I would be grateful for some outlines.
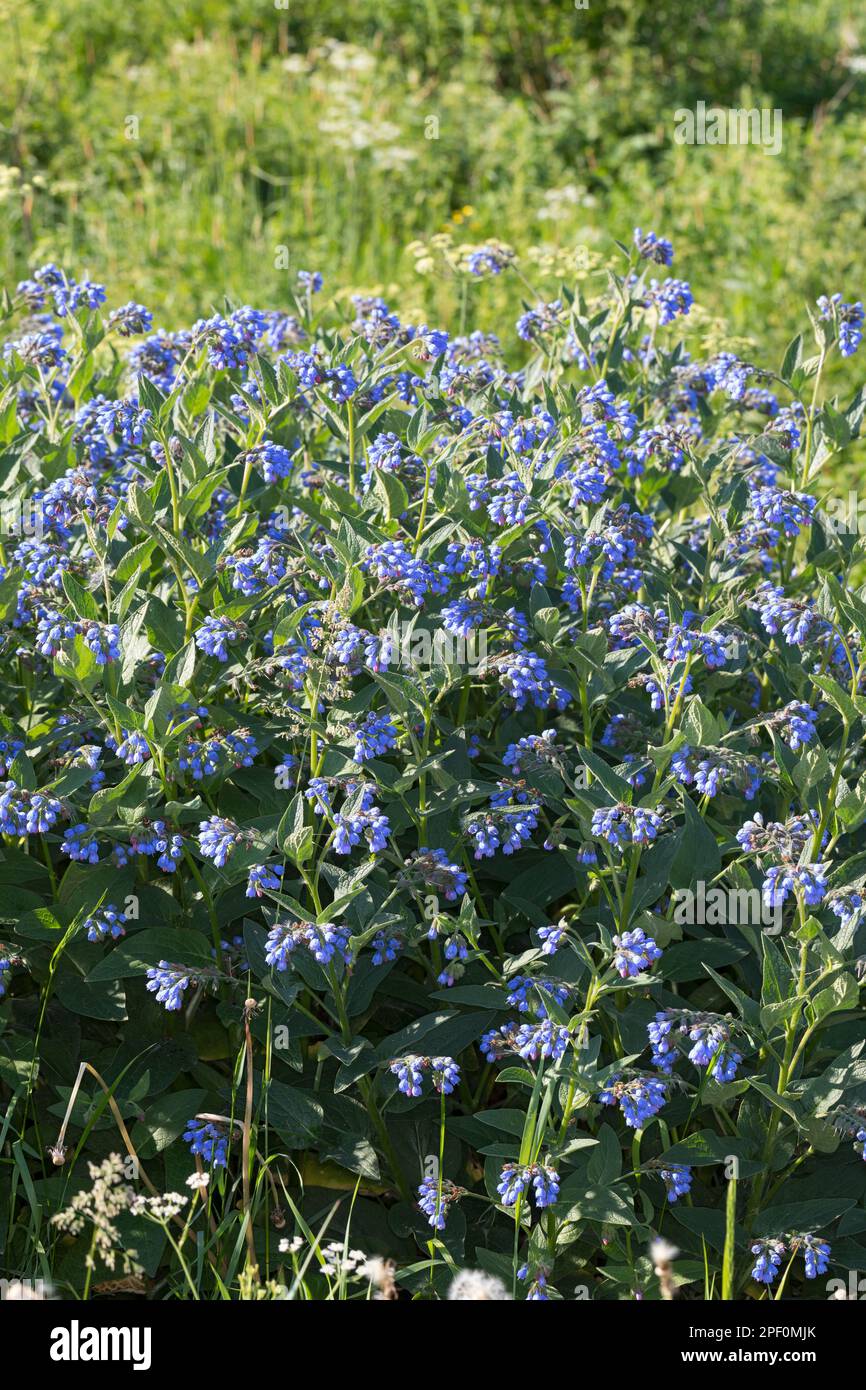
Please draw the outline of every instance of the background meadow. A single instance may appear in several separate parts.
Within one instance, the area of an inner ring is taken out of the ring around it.
[[[862,282],[866,188],[858,175],[866,136],[865,36],[849,3],[716,0],[684,11],[678,3],[592,3],[583,11],[562,0],[526,5],[469,0],[409,4],[407,0],[288,0],[284,8],[258,0],[133,0],[119,8],[62,0],[47,9],[5,0],[0,6],[10,57],[0,74],[1,275],[9,283],[48,258],[86,268],[156,310],[157,321],[174,327],[212,306],[218,286],[236,301],[273,304],[286,299],[296,268],[315,264],[333,288],[384,292],[402,307],[453,320],[460,294],[448,275],[418,273],[407,244],[448,231],[458,244],[497,237],[519,250],[585,247],[603,259],[612,253],[611,232],[637,223],[662,226],[677,241],[678,267],[707,316],[696,323],[783,351],[791,324],[827,285]],[[679,146],[673,141],[674,112],[697,103],[782,110],[784,146],[776,158],[753,146]],[[511,276],[465,305],[467,326],[488,326],[526,290]],[[533,283],[544,274],[537,257],[524,266]]]

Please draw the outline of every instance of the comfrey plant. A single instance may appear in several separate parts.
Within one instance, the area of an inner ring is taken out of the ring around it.
[[[231,305],[182,331],[155,330],[145,305],[106,308],[103,287],[42,266],[5,297],[0,402],[3,493],[41,527],[4,536],[0,559],[0,641],[6,662],[0,721],[0,827],[5,908],[0,963],[0,1083],[17,1173],[5,1251],[27,1269],[29,1231],[46,1231],[38,1266],[85,1296],[118,1242],[88,1244],[88,1221],[69,1221],[58,1166],[105,1158],[105,1125],[115,1125],[132,1164],[116,1231],[169,1296],[318,1297],[347,1297],[361,1226],[381,1297],[450,1298],[459,1281],[531,1302],[568,1298],[578,1275],[593,1299],[807,1295],[828,1269],[865,1267],[866,1241],[854,1212],[866,1149],[866,1058],[860,1002],[866,893],[866,549],[825,522],[826,477],[862,455],[864,401],[827,395],[840,358],[857,358],[864,313],[851,288],[823,296],[774,372],[726,349],[697,350],[688,335],[694,301],[668,238],[639,228],[598,280],[554,287],[500,337],[405,321],[382,300],[331,301],[316,271],[301,277],[291,312]],[[678,896],[710,886],[723,904],[754,890],[773,912],[683,920]],[[519,273],[511,250],[491,241],[454,262],[467,284]],[[403,660],[405,632],[430,634],[431,659]],[[37,1223],[19,1209],[25,1190],[61,1220]],[[336,1190],[325,1247],[309,1240]],[[436,633],[474,640],[437,656]],[[79,1091],[95,1079],[105,1094],[93,1109]],[[65,1110],[61,1134],[41,1161],[45,1138]]]

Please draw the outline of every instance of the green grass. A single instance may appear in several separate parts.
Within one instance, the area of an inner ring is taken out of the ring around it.
[[[528,6],[464,0],[409,5],[406,0],[288,0],[284,10],[260,0],[138,0],[96,13],[81,0],[61,0],[49,9],[9,0],[0,4],[10,58],[1,71],[0,274],[8,282],[49,257],[108,283],[111,298],[139,298],[172,327],[209,308],[217,285],[236,301],[286,303],[290,274],[304,265],[323,269],[331,288],[378,290],[407,310],[453,317],[457,292],[450,278],[417,275],[406,244],[452,226],[459,241],[497,236],[517,247],[587,245],[603,255],[638,222],[671,236],[678,249],[675,273],[690,279],[713,337],[723,319],[731,333],[781,353],[806,300],[840,287],[848,298],[862,294],[866,192],[856,174],[866,138],[866,87],[847,62],[861,45],[847,5],[828,0],[812,5],[732,0],[684,17],[680,6],[639,1],[579,11],[563,0]],[[673,143],[674,110],[700,100],[782,108],[785,146],[776,159],[753,147],[679,147]],[[498,322],[528,292],[511,277],[479,291],[465,307],[468,327]],[[555,279],[538,285],[552,295]]]

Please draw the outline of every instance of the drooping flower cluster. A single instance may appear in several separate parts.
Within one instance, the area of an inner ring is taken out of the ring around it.
[[[548,1019],[548,1007],[551,1003],[559,1008],[563,1008],[569,997],[570,989],[568,985],[558,980],[539,975],[515,975],[508,980],[508,993],[505,1004],[509,1007],[515,1007],[522,1013],[533,1011],[539,1019]]]
[[[418,1187],[419,1205],[421,1210],[427,1216],[429,1224],[436,1230],[444,1230],[449,1209],[453,1203],[459,1200],[464,1194],[464,1190],[449,1180],[430,1177],[424,1179]]]
[[[125,935],[126,914],[110,904],[106,904],[85,919],[83,926],[89,942],[96,943],[101,942],[107,939],[117,939]]]
[[[782,1262],[786,1254],[794,1255],[801,1254],[804,1262],[804,1274],[807,1279],[813,1279],[828,1271],[831,1251],[829,1242],[811,1233],[789,1235],[785,1238],[762,1238],[751,1245],[751,1253],[757,1257],[751,1273],[756,1282],[771,1284],[779,1274]]]
[[[730,1018],[687,1010],[667,1009],[657,1013],[654,1020],[647,1025],[653,1064],[666,1074],[671,1075],[678,1056],[675,1039],[678,1035],[687,1037],[693,1044],[687,1056],[695,1065],[707,1068],[712,1079],[722,1084],[732,1081],[743,1058],[732,1042],[733,1026]]]
[[[289,968],[291,955],[300,946],[304,947],[321,966],[329,966],[335,958],[341,959],[346,966],[351,965],[355,957],[349,945],[350,933],[345,927],[326,922],[321,924],[307,923],[288,923],[275,925],[268,933],[266,952],[267,964],[282,972]]]
[[[816,842],[822,849],[829,838],[825,829],[822,835],[816,811],[790,817],[785,823],[775,822],[765,823],[760,811],[737,832],[737,840],[745,852],[764,858],[771,857],[782,860],[766,868],[762,891],[765,904],[772,908],[781,907],[792,892],[810,906],[818,906],[825,897],[830,864],[822,862],[802,862],[803,851],[810,846],[814,853]]]
[[[543,1209],[554,1205],[559,1195],[560,1187],[559,1175],[553,1167],[548,1164],[535,1163],[526,1165],[507,1163],[503,1168],[497,1189],[503,1205],[507,1207],[514,1206],[523,1193],[531,1189],[531,1195],[536,1207]]]
[[[223,1123],[197,1118],[189,1122],[183,1136],[190,1149],[191,1154],[199,1156],[207,1166],[220,1167],[227,1167],[228,1159],[228,1150],[231,1134],[229,1126]]]
[[[508,1023],[484,1033],[480,1041],[480,1048],[487,1061],[494,1062],[507,1053],[515,1053],[528,1061],[547,1060],[557,1061],[562,1058],[573,1039],[567,1026],[557,1024],[547,1017],[537,1024],[525,1023]]]
[[[661,958],[662,952],[653,939],[647,936],[641,927],[613,937],[614,952],[613,963],[615,969],[622,979],[633,978],[649,969],[653,963]]]
[[[691,1168],[681,1165],[670,1165],[672,1166],[659,1168],[658,1175],[665,1184],[668,1203],[674,1204],[680,1197],[688,1195],[692,1186],[693,1176]]]
[[[621,803],[612,807],[598,809],[593,813],[591,831],[594,837],[605,841],[621,852],[632,845],[647,845],[653,842],[664,827],[664,814],[661,808],[652,809]]]
[[[598,1096],[602,1104],[619,1106],[626,1124],[633,1129],[642,1129],[647,1122],[662,1109],[667,1099],[667,1089],[665,1080],[647,1075],[632,1075],[625,1079],[620,1076],[613,1076]]]
[[[460,1069],[452,1057],[431,1057],[412,1054],[398,1059],[390,1063],[389,1070],[398,1078],[398,1090],[408,1097],[421,1097],[424,1075],[429,1071],[434,1090],[445,1095],[451,1094],[460,1082]]]

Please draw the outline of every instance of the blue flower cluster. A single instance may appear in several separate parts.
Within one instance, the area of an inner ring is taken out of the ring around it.
[[[411,1054],[389,1063],[389,1069],[398,1079],[398,1090],[408,1097],[420,1097],[422,1093],[422,1084],[425,1073],[429,1070],[434,1090],[445,1095],[451,1094],[460,1082],[460,1069],[452,1057],[430,1057]]]
[[[427,1217],[430,1225],[436,1230],[444,1230],[448,1213],[452,1204],[460,1199],[465,1191],[448,1180],[429,1177],[422,1180],[418,1188],[419,1206]]]
[[[118,939],[125,934],[126,915],[111,904],[107,904],[98,909],[84,920],[83,926],[89,942],[98,943],[110,939]]]
[[[649,969],[653,962],[661,959],[662,952],[653,939],[647,936],[641,927],[613,937],[614,952],[613,963],[614,968],[623,979],[633,978]]]
[[[695,1065],[707,1068],[712,1079],[721,1084],[733,1081],[743,1056],[732,1044],[733,1027],[729,1018],[687,1010],[667,1009],[656,1013],[655,1019],[647,1025],[653,1064],[666,1074],[670,1075],[677,1060],[675,1039],[678,1034],[687,1037],[693,1044],[687,1055]]]
[[[288,923],[275,925],[268,933],[266,952],[267,964],[282,972],[288,970],[292,953],[300,946],[305,947],[319,965],[328,967],[335,958],[341,959],[346,966],[353,964],[354,954],[350,946],[350,932],[344,927],[327,922],[318,924],[308,923]]]
[[[508,1163],[503,1167],[497,1189],[503,1205],[507,1207],[514,1206],[523,1193],[530,1189],[535,1206],[541,1209],[551,1207],[556,1203],[560,1189],[559,1175],[551,1165],[536,1163],[524,1165]]]
[[[691,1167],[680,1165],[659,1168],[658,1174],[664,1183],[668,1201],[672,1204],[690,1192],[693,1178]]]
[[[190,1149],[192,1155],[199,1156],[208,1167],[227,1167],[230,1132],[228,1126],[220,1122],[208,1121],[197,1118],[189,1122],[183,1136]]]
[[[613,1076],[598,1096],[602,1104],[619,1106],[626,1124],[633,1129],[642,1129],[649,1120],[662,1109],[667,1099],[667,1088],[664,1080],[648,1075],[632,1075],[627,1079],[617,1076]]]
[[[792,1257],[800,1252],[804,1261],[804,1274],[807,1279],[813,1279],[828,1271],[831,1252],[829,1242],[810,1233],[790,1235],[784,1240],[780,1238],[762,1238],[751,1245],[751,1253],[757,1257],[751,1273],[755,1281],[769,1285],[774,1281],[780,1270],[783,1259],[788,1252]]]
[[[480,1048],[487,1061],[492,1063],[507,1053],[515,1053],[528,1061],[547,1060],[558,1061],[563,1057],[569,1045],[573,1040],[568,1028],[544,1017],[540,1023],[508,1023],[484,1033],[480,1041]]]
[[[615,806],[597,809],[593,814],[591,832],[594,837],[605,841],[621,852],[632,845],[644,846],[653,842],[664,827],[664,811],[660,808],[653,809],[619,803]]]

